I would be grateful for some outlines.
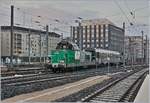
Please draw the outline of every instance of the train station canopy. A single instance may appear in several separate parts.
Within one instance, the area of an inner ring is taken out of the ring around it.
[[[120,53],[116,51],[107,50],[103,49],[97,49],[96,47],[95,51],[99,53],[106,54],[119,55],[120,55]]]

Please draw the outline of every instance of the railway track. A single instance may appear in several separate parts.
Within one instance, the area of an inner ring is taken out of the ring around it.
[[[133,102],[142,84],[146,76],[146,73],[143,74],[143,75],[138,78],[126,92],[122,97],[120,100],[122,102]]]
[[[22,67],[18,68],[20,67],[16,67],[14,68],[13,69],[13,70],[2,71],[1,74],[2,77],[4,78],[10,76],[8,77],[12,77],[16,75],[20,75],[31,74],[35,74],[48,72],[43,68],[45,67],[36,67],[24,68]]]
[[[30,80],[34,79],[32,80],[49,77],[48,75],[50,75],[50,77],[57,76],[57,75],[61,75],[61,73],[56,74],[54,74],[51,72],[44,73],[40,72],[35,74],[32,74],[28,73],[30,74],[20,75],[19,73],[13,76],[3,77],[1,77],[1,84],[5,84],[17,82]],[[84,71],[89,72],[87,71],[91,72],[96,70],[95,69],[91,69],[89,70],[79,71],[68,73],[70,72],[66,73],[62,73],[64,75],[69,75],[70,74],[71,75],[77,73],[86,72]],[[107,72],[107,67],[103,68],[100,68],[101,70],[98,69],[97,71],[100,72],[102,71],[103,73]],[[24,71],[29,71],[24,69],[23,71],[26,70]],[[116,71],[118,71],[117,68]],[[114,68],[116,67],[111,67]],[[122,70],[124,69],[119,69]],[[128,66],[127,68],[129,68]],[[104,69],[106,70],[103,70]],[[114,71],[115,73],[115,70]]]
[[[102,88],[87,96],[80,101],[85,102],[122,102],[127,101],[129,102],[133,101],[140,87],[140,86],[142,83],[146,75],[146,74],[148,71],[147,69],[143,69],[133,74],[131,74],[116,80],[110,83]]]
[[[1,79],[1,83],[2,85],[6,84],[10,84],[13,83],[13,84],[18,82],[19,83],[27,81],[27,82],[36,80],[40,80],[48,78],[52,78],[66,76],[79,74],[82,73],[80,74],[86,73],[95,72],[93,73],[97,72],[95,73],[99,72],[103,73],[107,73],[107,67],[102,67],[104,68],[92,69],[87,69],[79,71],[72,72],[62,73],[58,73],[56,74],[51,72],[43,73],[34,74],[20,75],[13,76],[3,77]],[[116,72],[123,71],[123,68],[119,69],[117,69],[114,67],[113,66],[110,72]]]
[[[49,72],[45,74],[46,73],[38,74],[24,75],[10,77],[6,78],[8,77],[5,77],[1,79],[1,83],[2,85],[7,84],[15,83],[20,82],[31,81],[35,80],[39,80],[48,78],[52,78],[66,76],[79,74],[83,74],[93,72],[95,73],[96,72],[106,73],[107,72],[106,68],[102,68],[100,69],[96,69],[98,70],[94,69],[93,69],[82,71],[84,70],[80,71],[72,72],[63,73],[59,73],[55,74],[51,72]],[[113,71],[113,73],[114,71],[115,73],[115,69],[112,69]],[[116,70],[116,71],[120,71],[119,70]],[[121,72],[122,69],[120,69]],[[112,68],[114,68],[113,66]]]
[[[1,86],[2,90],[1,95],[2,93],[1,99],[9,98],[10,97],[21,94],[25,93],[29,93],[30,92],[42,90],[44,89],[53,87],[61,85],[72,82],[83,79],[89,77],[97,75],[103,75],[107,72],[106,68],[100,69],[92,69],[85,71],[85,70],[77,72],[65,73],[51,74],[39,75],[28,77],[21,77],[10,79],[6,79],[1,82],[2,83]],[[113,68],[110,72],[114,73],[112,72],[122,71],[120,70],[115,70],[115,68]],[[106,71],[104,71],[105,69]]]
[[[99,69],[92,69],[85,71],[86,70],[75,72],[66,73],[50,74],[42,74],[30,76],[22,77],[7,79],[2,80],[2,86],[1,84],[2,90],[2,99],[8,98],[10,97],[24,93],[27,93],[35,91],[42,90],[44,89],[53,87],[58,86],[63,84],[73,82],[82,79],[92,76],[101,75],[105,75],[103,74],[107,73],[107,69],[105,68],[101,68]],[[111,69],[110,73],[114,73],[117,72],[122,71],[122,69],[118,69],[112,68],[112,71]]]

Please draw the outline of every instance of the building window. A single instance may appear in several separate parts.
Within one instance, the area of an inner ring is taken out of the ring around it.
[[[105,26],[108,30],[108,25],[106,25]]]
[[[75,38],[77,38],[77,34],[75,34]]]
[[[87,38],[91,37],[89,36],[91,35],[87,34]]]
[[[97,39],[99,36],[98,32],[96,35]]]
[[[88,34],[89,33],[89,29],[87,29]]]
[[[105,38],[108,38],[108,34],[105,34]]]
[[[83,35],[83,38],[85,38],[85,35]]]
[[[83,34],[85,34],[85,28],[83,31]]]
[[[96,30],[97,35],[99,32],[98,27]]]
[[[94,47],[94,44],[92,44],[92,47]]]
[[[103,33],[103,28],[101,28],[101,33]]]
[[[108,42],[108,38],[106,38],[105,41]]]

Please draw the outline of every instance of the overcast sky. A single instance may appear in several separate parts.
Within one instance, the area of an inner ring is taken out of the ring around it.
[[[50,25],[51,24],[50,30],[53,31],[64,34],[64,36],[69,36],[70,34],[70,28],[69,30],[70,25],[76,25],[74,22],[77,17],[81,17],[84,19],[91,19],[106,18],[113,22],[116,26],[122,27],[122,23],[125,22],[126,24],[126,35],[141,35],[141,30],[144,30],[144,34],[148,34],[149,16],[149,0],[0,0],[0,25],[10,25],[10,5],[13,4],[15,8],[14,7],[15,17],[15,24],[19,24],[21,26],[26,27],[30,27],[38,29],[40,29],[43,27],[37,25],[39,25],[40,24],[35,23],[35,21],[39,21],[42,26],[45,26],[46,24]],[[128,25],[131,21],[134,25],[132,26]],[[59,22],[56,22],[55,19],[59,20]],[[132,11],[132,16],[131,14]]]

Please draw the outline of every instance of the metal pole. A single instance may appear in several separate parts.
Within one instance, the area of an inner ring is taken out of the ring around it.
[[[29,59],[29,65],[31,61],[30,53],[31,49],[31,41],[30,37],[31,33],[31,30],[29,28],[29,32],[28,36],[29,42],[28,41],[29,45],[28,51],[29,55],[28,53]]]
[[[72,28],[73,29],[72,25],[70,28],[70,36],[72,41],[73,39],[73,35],[72,30],[73,32]]]
[[[79,20],[79,38],[80,42],[79,40],[79,46],[82,51],[82,46],[81,35],[82,37],[81,30],[81,22]]]
[[[118,60],[119,62],[118,57],[117,55],[115,56],[116,60],[116,67],[118,71]]]
[[[132,67],[132,53],[131,50],[132,52],[131,48],[132,44],[131,43],[131,38],[129,38],[129,62]]]
[[[133,62],[135,66],[136,60],[136,49],[134,48],[136,48],[136,44],[134,44],[135,46],[133,49],[134,49],[133,52],[134,53],[133,56],[133,61],[135,62]]]
[[[109,54],[107,54],[108,66],[108,75],[109,73]]]
[[[42,47],[41,38],[41,31],[40,34],[40,64],[41,62],[41,45]]]
[[[123,66],[125,70],[125,22],[123,22]]]
[[[132,51],[131,60],[131,67],[133,67],[133,53]]]
[[[11,38],[10,51],[10,55],[11,59],[10,57],[11,69],[13,66],[13,48],[14,50],[13,45],[13,33],[14,29],[13,31],[14,21],[14,7],[15,6],[11,5],[11,28],[10,35],[11,33]]]
[[[143,53],[144,55],[143,50],[143,37],[144,33],[145,32],[141,31],[142,35],[142,62],[141,60],[143,66],[144,61],[143,63]]]
[[[96,60],[95,58],[96,66],[96,72],[97,70],[97,53],[99,52],[96,52]]]
[[[48,45],[49,47],[48,42],[48,25],[46,25],[46,40],[47,44],[46,42],[47,46],[47,51],[46,54],[47,52],[46,59],[47,57],[46,61],[48,58]]]
[[[23,11],[23,24],[25,27],[25,11]]]
[[[148,65],[149,61],[148,62],[149,54],[149,50],[148,52],[149,48],[149,44],[148,46],[149,43],[147,35],[146,36],[146,65]]]
[[[146,34],[146,40],[145,51],[146,51],[145,56],[145,62],[147,66],[148,64],[148,56],[149,58],[148,53],[148,38]]]
[[[147,36],[147,64],[149,67],[149,40]]]

